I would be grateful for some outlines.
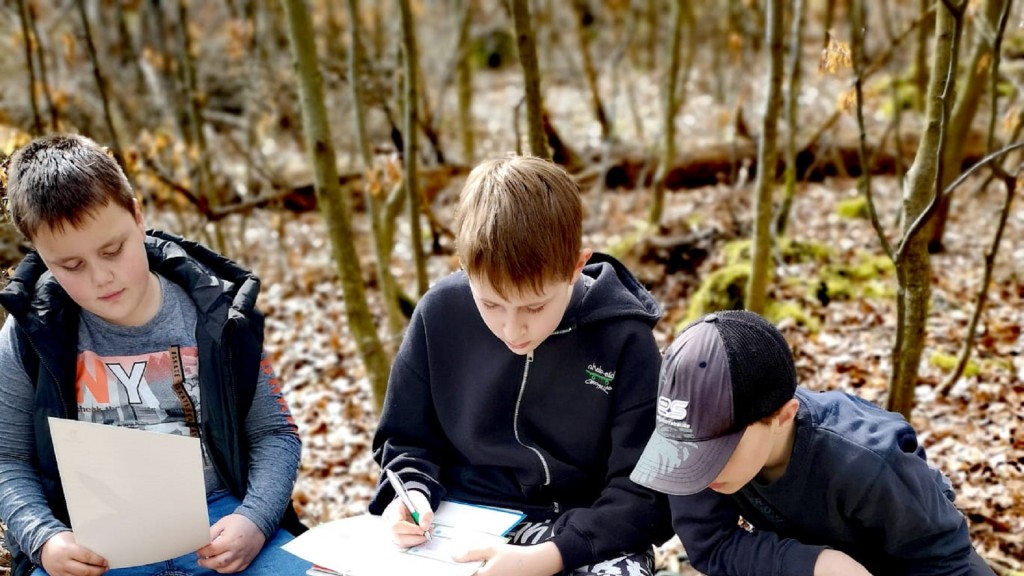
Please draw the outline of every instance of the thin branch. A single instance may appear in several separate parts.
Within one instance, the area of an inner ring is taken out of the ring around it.
[[[876,232],[883,249],[890,259],[894,259],[894,253],[885,231],[879,219],[873,196],[868,160],[866,131],[863,110],[863,40],[866,30],[863,26],[863,5],[859,3],[850,10],[858,10],[855,20],[859,28],[852,31],[853,64],[856,72],[855,84],[856,102],[856,115],[859,132],[859,141],[858,152],[861,169],[860,185],[865,196],[871,223]],[[899,142],[897,142],[897,162],[899,162]]]
[[[139,157],[144,167],[152,173],[159,181],[173,190],[181,194],[202,213],[208,217],[209,215],[209,209],[207,203],[194,194],[192,190],[178,182],[169,175],[151,158],[147,155],[141,153]]]
[[[38,136],[43,134],[43,127],[36,94],[36,85],[37,83],[33,61],[33,43],[34,39],[30,31],[29,22],[29,11],[26,5],[26,0],[18,0],[18,11],[24,43],[26,66],[28,74],[28,91],[33,120],[34,134]]]
[[[988,298],[988,292],[998,250],[1016,191],[1017,182],[1015,177],[1006,172],[1000,164],[994,162],[991,173],[1003,181],[1006,194],[998,225],[990,246],[985,255],[983,277],[975,299],[975,305],[955,368],[938,391],[944,396],[948,395],[955,384],[962,375],[973,350],[978,324]],[[998,23],[995,37],[993,41],[993,63],[989,74],[991,103],[987,147],[989,151],[993,148],[995,137],[995,122],[998,99],[998,72],[1001,61],[1001,47],[1011,2],[1006,0],[1003,5]],[[1013,135],[1016,139],[1021,127],[1019,123]],[[982,186],[986,186],[992,179],[991,175]]]
[[[970,176],[979,169],[1002,156],[1008,153],[1018,149],[1024,148],[1024,139],[1013,144],[1004,147],[997,151],[986,156],[970,167],[955,180],[943,191],[943,195],[947,195],[951,193]]]
[[[966,338],[954,370],[940,388],[939,393],[944,396],[948,394],[964,371],[972,350],[978,323],[987,301],[987,296],[997,255],[1016,191],[1016,179],[1010,175],[1003,180],[1006,191],[1006,195],[995,233],[990,246],[985,256],[983,277],[975,299],[975,307],[967,329]]]
[[[84,0],[78,0],[74,3],[77,5],[88,54],[92,65],[93,73],[101,101],[104,118],[111,142],[111,146],[117,163],[124,169],[125,165],[123,153],[115,127],[107,91],[106,82],[102,72],[98,54],[93,38],[91,27],[85,5]]]

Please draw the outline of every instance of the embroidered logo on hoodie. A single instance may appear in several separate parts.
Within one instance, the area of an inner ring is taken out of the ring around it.
[[[587,377],[585,381],[586,384],[593,386],[607,394],[612,390],[615,371],[606,371],[596,364],[592,363],[586,369]]]

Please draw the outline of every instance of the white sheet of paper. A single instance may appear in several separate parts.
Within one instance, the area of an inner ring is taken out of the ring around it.
[[[400,548],[391,542],[391,536],[381,517],[365,515],[342,519],[319,525],[283,546],[288,551],[305,560],[347,576],[392,576],[396,574],[415,574],[419,576],[471,576],[481,567],[479,562],[456,563],[451,556],[470,547],[499,544],[507,541],[504,537],[477,531],[477,526],[465,524],[458,528],[445,522],[445,508],[458,508],[451,521],[480,520],[486,528],[497,528],[503,533],[509,528],[496,522],[493,517],[479,516],[482,510],[467,510],[468,504],[445,506],[448,502],[442,502],[434,517],[433,540],[412,548]],[[508,518],[521,518],[517,511],[515,515],[489,508],[493,515],[504,515]]]
[[[196,550],[209,542],[209,524],[199,439],[50,417],[49,422],[56,457],[76,541],[104,557],[112,568],[135,566],[171,559]]]

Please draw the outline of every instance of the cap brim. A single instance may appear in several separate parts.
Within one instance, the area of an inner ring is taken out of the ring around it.
[[[720,473],[727,463],[743,435],[745,429],[712,439],[697,442],[668,439],[655,431],[640,457],[630,477],[636,483],[654,490],[673,495],[688,495],[697,493],[708,487]]]

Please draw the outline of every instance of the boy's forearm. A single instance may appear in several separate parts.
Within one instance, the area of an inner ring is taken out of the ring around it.
[[[241,505],[236,512],[245,516],[254,522],[269,540],[276,530],[290,500],[297,474],[297,468],[300,456],[300,443],[297,437],[280,436],[264,438],[259,447],[254,446],[251,451],[252,460],[250,466],[246,492]]]
[[[250,462],[246,493],[237,512],[252,520],[268,539],[273,535],[290,499],[296,478],[301,452],[301,442],[299,438],[279,384],[268,364],[264,361],[254,399],[245,423],[247,437],[250,444]]]
[[[813,576],[872,576],[862,565],[852,558],[844,553],[835,550],[827,549],[820,553],[814,566],[814,572]]]
[[[9,316],[0,334],[0,364],[6,368],[0,396],[0,518],[6,525],[9,540],[38,563],[43,544],[58,533],[69,529],[55,517],[45,498],[36,468],[33,464],[35,446],[32,408],[34,404],[34,386],[26,374],[13,339],[15,321]]]
[[[736,525],[740,514],[728,497],[707,490],[691,496],[669,496],[674,527],[694,567],[706,574],[736,575],[764,573],[768,576],[813,576],[816,560],[824,547],[805,544],[790,538],[780,538],[778,534],[765,530],[749,532]],[[774,568],[765,573],[766,565]]]
[[[49,539],[61,532],[68,531],[68,527],[55,518],[44,496],[34,468],[28,463],[14,461],[9,458],[0,458],[0,518],[6,525],[8,539],[38,565],[42,548]]]
[[[562,573],[564,568],[561,553],[555,544],[551,542],[547,542],[537,545],[523,547],[523,549],[528,551],[526,559],[521,574],[533,574],[545,576]]]

